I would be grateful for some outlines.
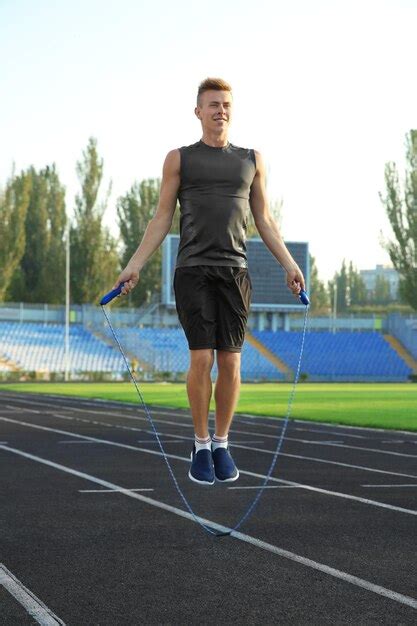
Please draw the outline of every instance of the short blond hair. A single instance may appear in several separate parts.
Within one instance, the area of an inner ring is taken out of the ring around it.
[[[232,89],[229,83],[224,80],[220,78],[215,78],[209,77],[202,81],[199,86],[198,90],[197,99],[197,106],[199,106],[201,102],[200,95],[206,91],[211,90],[227,91],[232,93]]]

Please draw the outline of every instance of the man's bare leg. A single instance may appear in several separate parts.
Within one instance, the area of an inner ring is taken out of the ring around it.
[[[212,394],[212,383],[210,374],[214,363],[214,349],[201,349],[199,350],[190,350],[190,368],[187,375],[187,392],[194,425],[195,435],[200,439],[205,439],[209,436],[208,425],[208,421],[209,407]]]
[[[215,419],[216,423],[215,430],[215,434],[219,437],[227,437],[239,396],[241,380],[240,372],[241,360],[241,353],[217,350],[217,360],[218,374],[215,386],[215,396],[216,408]]]

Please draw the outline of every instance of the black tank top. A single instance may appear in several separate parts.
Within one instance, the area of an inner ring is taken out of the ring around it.
[[[256,172],[255,150],[238,147],[230,143],[224,147],[212,147],[201,141],[179,148],[181,157],[180,182],[178,197],[180,204],[180,239],[176,263],[176,267],[203,265],[232,266],[247,267],[246,246],[246,235],[250,188]]]

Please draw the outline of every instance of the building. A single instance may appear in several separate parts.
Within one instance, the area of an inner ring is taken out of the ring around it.
[[[360,275],[364,282],[368,295],[373,295],[375,292],[376,283],[378,277],[382,277],[389,283],[390,291],[390,296],[392,300],[396,300],[398,295],[399,276],[397,271],[393,268],[389,266],[377,265],[375,269],[360,270]]]

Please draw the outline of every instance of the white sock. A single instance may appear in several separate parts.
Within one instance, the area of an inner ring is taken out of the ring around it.
[[[225,448],[227,449],[228,445],[228,436],[222,437],[215,435],[214,435],[212,439],[212,449],[214,450],[220,447]]]
[[[211,437],[209,436],[206,438],[198,438],[195,434],[195,444],[196,452],[197,454],[200,450],[205,449],[211,450]]]

